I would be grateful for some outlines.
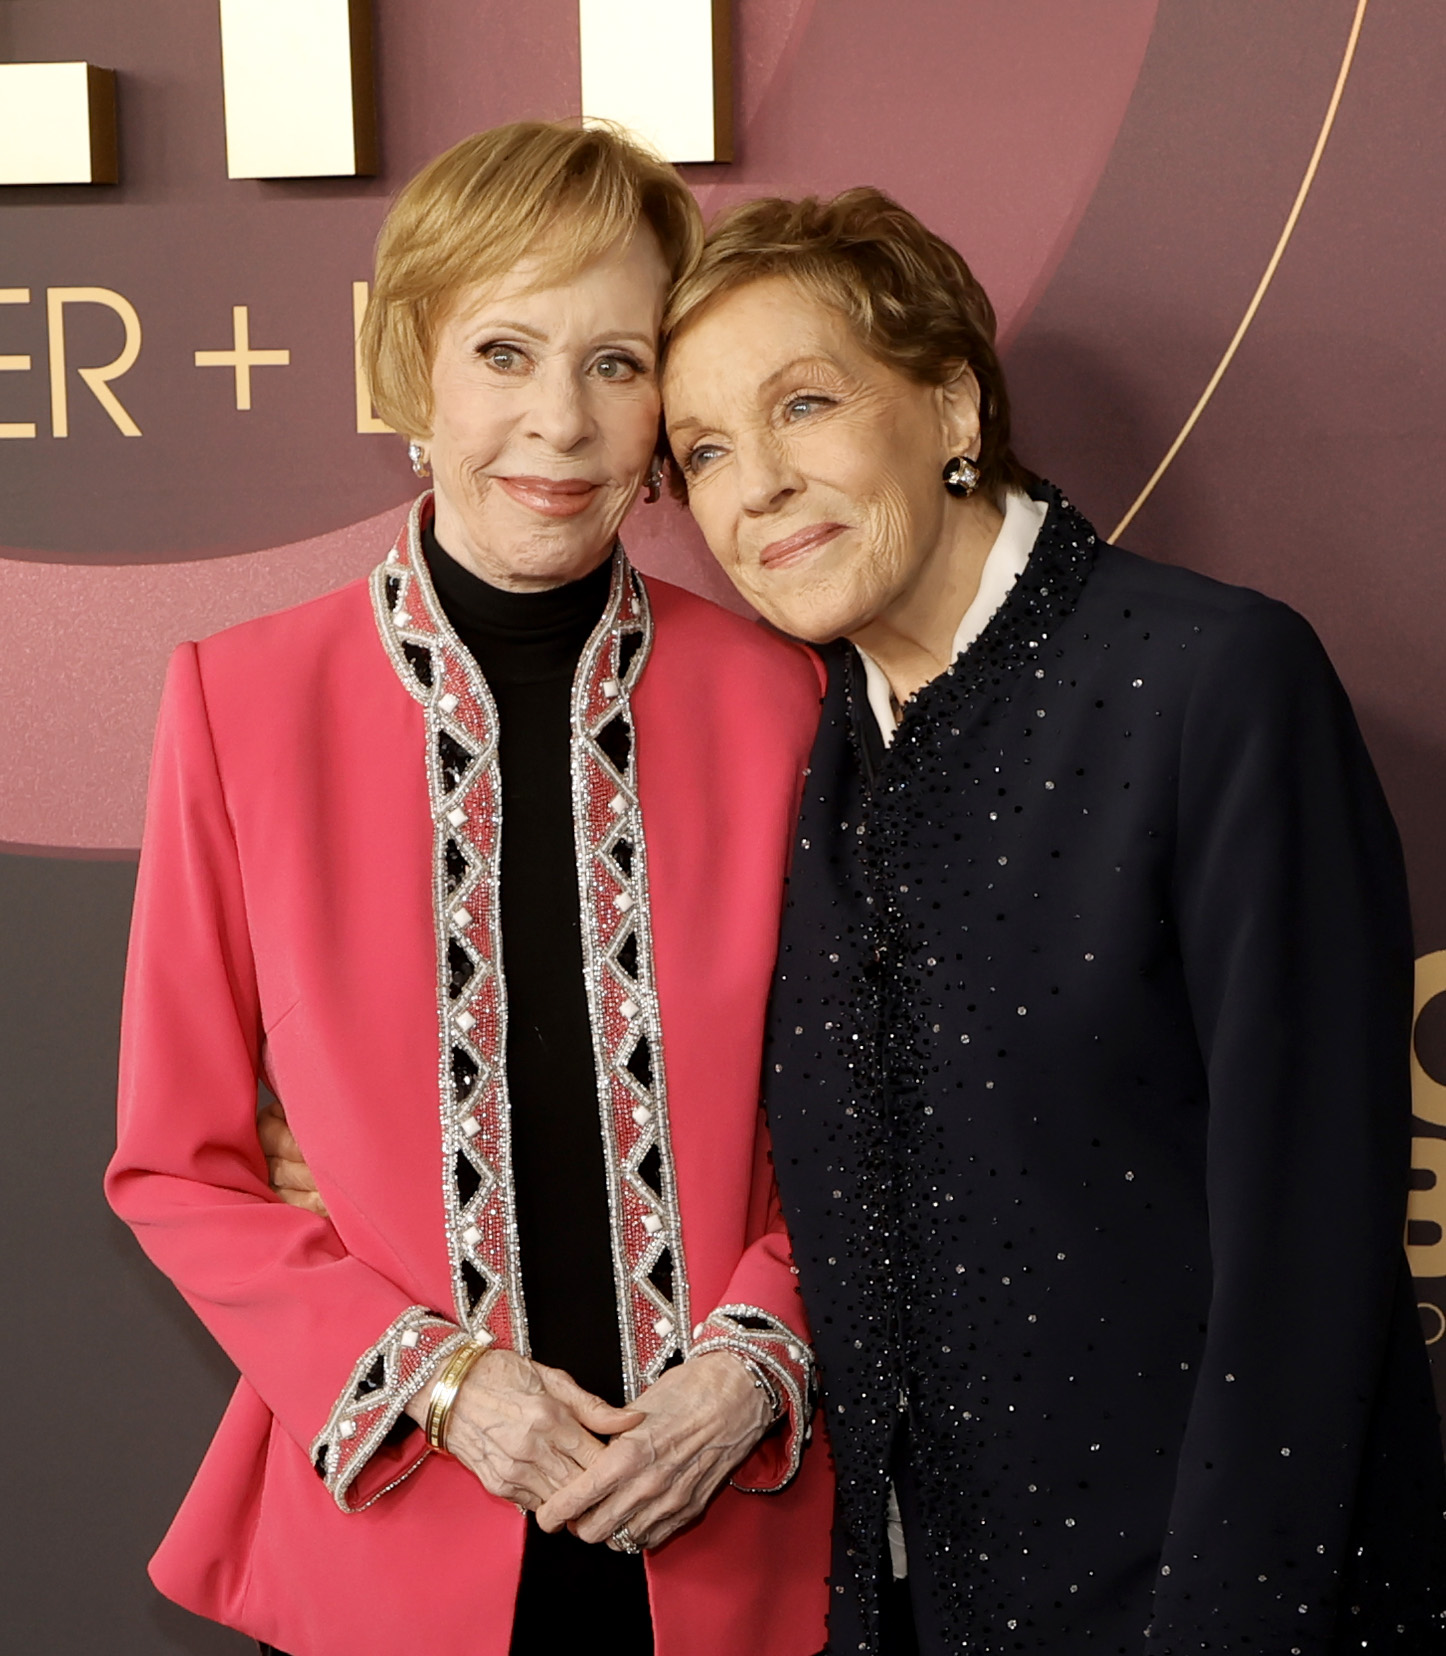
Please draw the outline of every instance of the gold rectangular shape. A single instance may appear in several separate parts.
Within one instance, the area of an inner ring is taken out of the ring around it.
[[[703,163],[732,160],[732,109],[730,0],[579,0],[583,119],[616,121],[649,141],[671,161]]]
[[[0,184],[30,185],[114,183],[117,179],[115,72],[82,62],[0,63]]]
[[[235,178],[291,178],[371,175],[377,168],[377,151],[372,57],[371,0],[220,0],[228,177]]]

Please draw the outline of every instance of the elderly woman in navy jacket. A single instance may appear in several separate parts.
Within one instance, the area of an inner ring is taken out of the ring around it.
[[[765,1074],[778,1174],[819,1352],[839,1481],[830,1649],[877,1650],[903,1597],[926,1651],[1317,1656],[1349,1650],[1440,1651],[1445,1494],[1434,1404],[1401,1246],[1407,1178],[1411,936],[1398,840],[1346,697],[1310,627],[1281,603],[1110,547],[1057,490],[1030,477],[1014,458],[989,302],[958,255],[877,191],[857,190],[830,203],[759,201],[733,210],[671,300],[664,393],[670,443],[695,517],[736,586],[773,624],[825,647],[830,682],[794,857]],[[886,1517],[895,1494],[903,1513],[890,1558]]]

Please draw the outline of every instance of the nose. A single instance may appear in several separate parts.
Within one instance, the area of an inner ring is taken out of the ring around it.
[[[596,433],[596,422],[584,387],[568,363],[554,362],[546,366],[533,381],[533,395],[528,409],[530,433],[558,454],[571,454],[586,443]]]
[[[741,507],[748,515],[761,516],[776,511],[803,486],[802,479],[783,444],[779,443],[771,432],[750,433],[737,441],[734,459]]]

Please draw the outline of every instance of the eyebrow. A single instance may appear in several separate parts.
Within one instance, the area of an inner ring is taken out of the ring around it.
[[[805,368],[820,366],[834,367],[837,372],[837,366],[828,359],[817,355],[806,355],[793,358],[765,378],[758,387],[762,391],[773,387]]]
[[[548,343],[549,336],[519,321],[504,319],[489,319],[482,314],[474,321],[468,321],[465,326],[468,332],[478,329],[521,335],[541,343]],[[655,351],[657,347],[656,336],[642,333],[630,332],[615,333],[605,332],[595,337],[593,344],[607,342],[639,344],[646,349]]]
[[[828,366],[838,371],[837,366],[827,358],[814,355],[795,357],[771,373],[760,382],[758,390],[765,393],[807,367],[818,366]],[[668,423],[669,432],[682,433],[698,429],[705,429],[705,423],[696,416],[689,414]]]

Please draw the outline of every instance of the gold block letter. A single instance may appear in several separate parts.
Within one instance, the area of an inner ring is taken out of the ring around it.
[[[0,422],[0,439],[35,438],[37,434],[36,424],[29,422]],[[0,371],[29,371],[32,365],[29,354],[0,355]],[[29,304],[31,296],[29,288],[0,288],[0,304]]]
[[[1446,949],[1422,956],[1416,961],[1413,1027],[1410,1060],[1413,1093],[1412,1106],[1415,1115],[1436,1125],[1446,1127],[1446,1086],[1429,1075],[1420,1063],[1415,1044],[1415,1026],[1428,1003],[1438,995],[1446,992]]]
[[[361,280],[352,283],[354,336],[354,363],[356,418],[356,429],[359,434],[388,433],[394,429],[375,414],[370,385],[360,354],[360,335],[369,297],[369,283]]]
[[[111,390],[109,382],[125,374],[139,357],[143,337],[140,320],[132,303],[115,291],[99,287],[67,287],[47,289],[47,311],[53,436],[69,436],[64,308],[67,303],[95,303],[107,306],[119,315],[125,327],[125,342],[119,355],[111,362],[99,367],[80,367],[76,371],[122,433],[127,436],[141,436],[139,427]]]
[[[582,108],[584,120],[610,119],[638,133],[674,162],[711,162],[732,160],[732,102],[729,0],[579,0]]]
[[[1446,1139],[1419,1137],[1412,1140],[1412,1162],[1414,1170],[1428,1172],[1434,1177],[1429,1188],[1410,1190],[1408,1201],[1408,1239],[1410,1223],[1416,1222],[1432,1223],[1439,1231],[1435,1241],[1413,1246],[1408,1240],[1406,1251],[1411,1274],[1416,1278],[1446,1276]]]

